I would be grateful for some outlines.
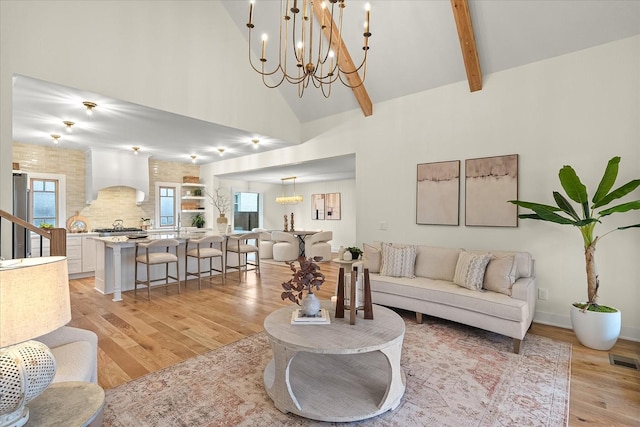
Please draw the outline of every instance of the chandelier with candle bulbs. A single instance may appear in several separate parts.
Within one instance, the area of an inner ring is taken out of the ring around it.
[[[362,48],[364,52],[360,65],[351,69],[345,69],[345,64],[353,64],[342,40],[342,17],[347,2],[343,0],[280,0],[278,62],[274,67],[269,67],[267,56],[268,37],[266,33],[262,34],[260,63],[258,67],[253,63],[251,52],[252,31],[255,27],[254,18],[254,11],[259,12],[255,0],[250,0],[248,26],[249,32],[249,61],[253,69],[262,75],[263,82],[268,88],[279,87],[285,80],[298,86],[298,96],[302,97],[306,87],[312,82],[316,88],[321,88],[323,95],[329,98],[332,84],[338,79],[348,88],[356,88],[362,85],[366,76],[366,64],[369,47],[368,42],[371,35],[369,26],[370,18],[370,8],[368,2],[365,7],[364,39]],[[358,78],[358,71],[363,70],[362,78]]]

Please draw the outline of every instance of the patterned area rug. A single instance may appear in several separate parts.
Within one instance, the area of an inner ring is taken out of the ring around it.
[[[522,344],[522,355],[512,354],[512,340],[503,336],[442,320],[428,318],[424,324],[407,321],[401,362],[406,374],[406,393],[397,409],[357,423],[338,423],[341,425],[394,426],[567,426],[568,420],[571,344],[529,334]],[[267,336],[262,332],[145,376],[107,391],[103,425],[116,427],[257,426],[316,426],[336,424],[313,421],[278,411],[264,390],[263,371],[272,355]]]

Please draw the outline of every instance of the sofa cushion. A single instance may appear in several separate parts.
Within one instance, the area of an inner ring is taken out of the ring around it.
[[[516,268],[515,257],[512,255],[495,258],[497,257],[492,258],[487,266],[485,273],[483,285],[484,289],[505,294],[511,296],[511,289],[515,281]]]
[[[468,252],[477,253],[490,253],[499,258],[505,256],[512,255],[514,256],[515,270],[515,281],[522,277],[530,277],[534,276],[534,264],[533,259],[531,254],[527,252],[507,251],[492,251],[490,252],[486,250],[471,250]]]
[[[415,275],[421,277],[425,277],[437,280],[444,280],[453,281],[457,261],[461,250],[459,249],[435,247],[419,245],[417,249],[415,268]]]
[[[364,268],[368,268],[370,273],[379,273],[381,268],[382,260],[382,251],[380,245],[372,244],[374,245],[366,244],[366,242],[363,246],[363,260]]]
[[[458,286],[449,281],[436,280],[420,277],[412,278],[396,278],[372,274],[370,280],[374,303],[376,303],[376,293],[381,293],[401,296],[454,307],[484,314],[501,319],[519,322],[526,320],[529,315],[529,308],[526,301],[516,299],[500,293],[487,291],[475,291]]]
[[[474,254],[466,251],[462,251],[459,256],[455,270],[453,282],[458,285],[473,290],[479,290],[482,288],[486,267],[493,256],[489,254]]]
[[[380,270],[380,274],[393,277],[415,277],[414,273],[416,254],[416,246],[396,247],[389,244],[383,243],[382,246],[382,265]]]

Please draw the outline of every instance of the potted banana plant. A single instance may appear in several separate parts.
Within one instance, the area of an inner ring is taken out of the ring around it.
[[[573,328],[580,343],[588,347],[600,350],[607,350],[613,347],[619,336],[621,327],[621,312],[614,308],[598,304],[597,300],[600,283],[596,267],[595,256],[596,244],[604,237],[616,231],[640,227],[640,223],[614,228],[599,236],[595,235],[595,227],[602,222],[603,218],[613,214],[619,214],[640,209],[640,200],[629,201],[604,209],[607,205],[627,195],[640,186],[640,179],[634,179],[623,185],[612,190],[618,175],[620,157],[614,157],[608,162],[603,176],[590,202],[586,187],[571,166],[565,165],[559,170],[559,180],[568,198],[556,191],[552,194],[557,206],[517,200],[510,200],[513,204],[533,211],[533,213],[519,214],[518,218],[539,220],[576,227],[581,233],[584,245],[587,280],[587,301],[583,303],[573,303],[571,310],[571,319]],[[569,199],[579,205],[575,210]]]

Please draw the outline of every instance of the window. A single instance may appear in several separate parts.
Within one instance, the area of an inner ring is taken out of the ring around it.
[[[172,227],[176,225],[176,187],[172,186],[159,186],[159,215],[160,227]]]
[[[64,196],[65,180],[64,175],[31,173],[30,176],[30,214],[31,222],[36,226],[40,226],[43,224],[50,224],[55,227],[64,227],[64,220],[66,212],[65,205],[66,201]]]

